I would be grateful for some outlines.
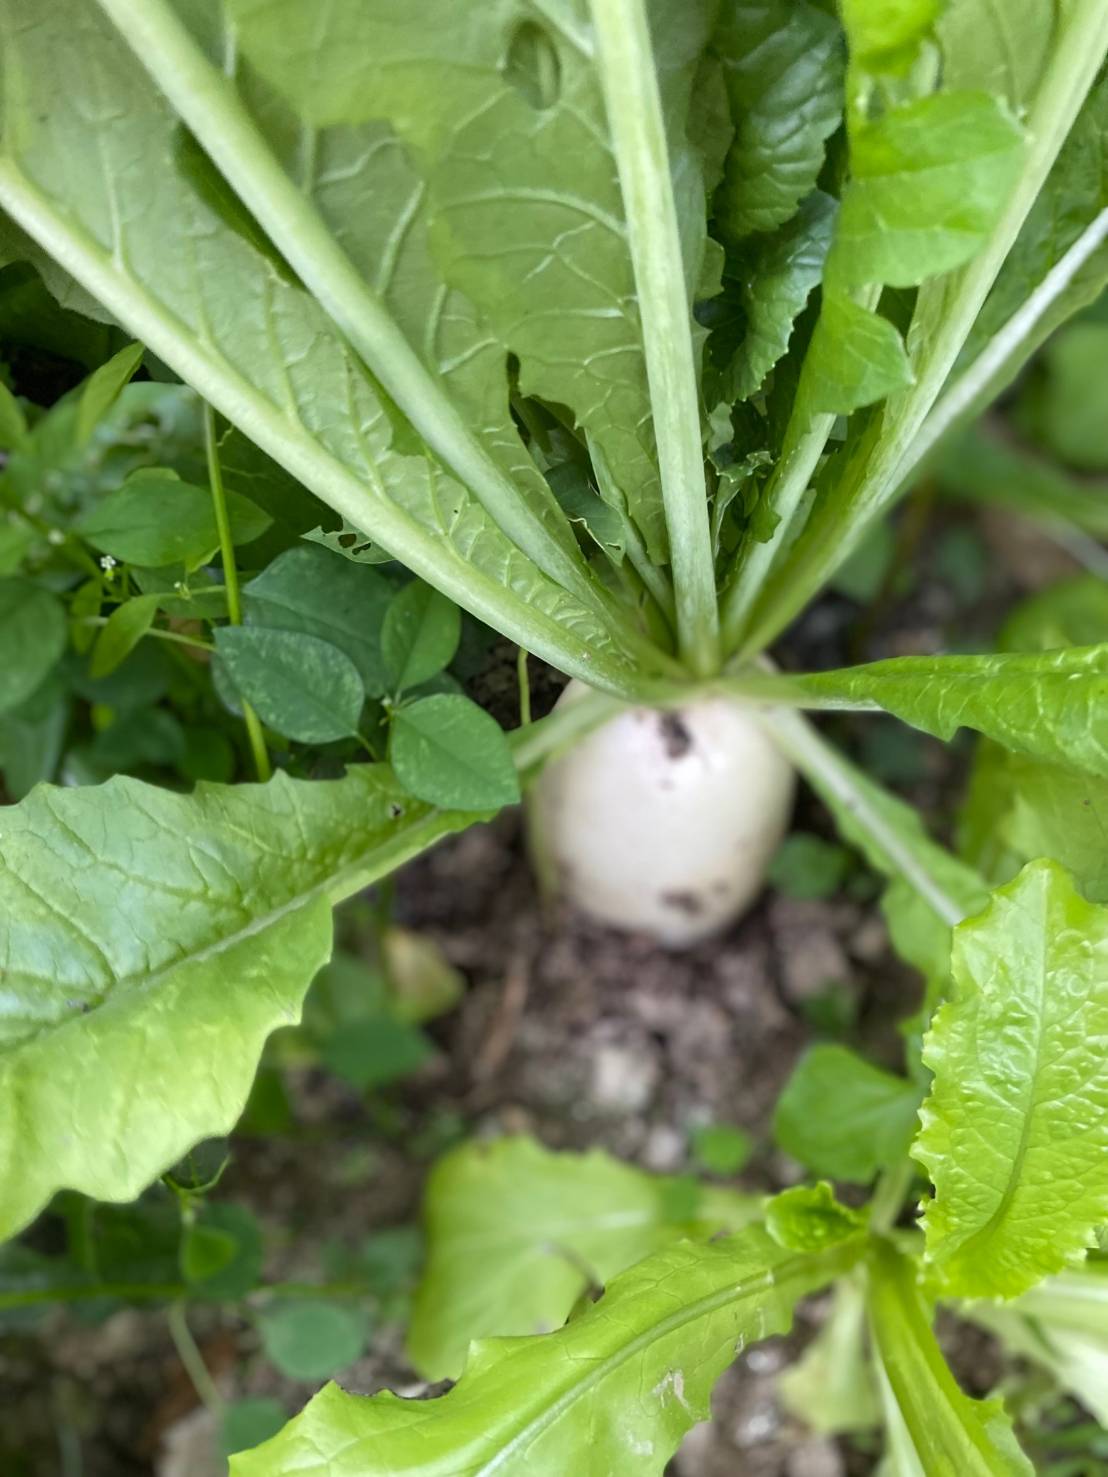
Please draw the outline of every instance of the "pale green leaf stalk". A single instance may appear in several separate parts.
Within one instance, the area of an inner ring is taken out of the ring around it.
[[[700,431],[699,403],[689,307],[666,140],[648,24],[643,0],[590,0],[599,46],[600,70],[622,189],[644,341],[675,590],[679,649],[690,669],[699,676],[711,675],[719,664],[718,617]]]

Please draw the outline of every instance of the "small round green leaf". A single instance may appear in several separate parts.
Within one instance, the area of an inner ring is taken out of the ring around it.
[[[154,567],[183,564],[192,569],[210,557],[220,544],[209,489],[185,483],[167,470],[151,469],[135,473],[123,485],[99,501],[76,525],[81,535],[97,549],[132,564]],[[236,544],[250,543],[270,526],[270,516],[241,495],[228,494],[227,501],[233,539]]]
[[[0,713],[15,708],[33,693],[62,655],[66,642],[66,623],[63,607],[54,594],[20,577],[0,578]]]
[[[461,631],[460,611],[452,602],[428,585],[416,579],[402,588],[392,600],[385,615],[381,635],[381,648],[387,674],[395,690],[401,692],[428,680],[448,665],[457,650]]]
[[[520,800],[518,778],[505,735],[493,718],[469,699],[454,695],[437,695],[420,700],[395,712],[389,756],[400,781],[412,795],[444,809],[493,810]]]
[[[263,722],[286,737],[304,743],[325,743],[356,734],[364,700],[364,688],[358,670],[349,657],[329,642],[307,634],[254,627],[232,626],[219,628],[215,633],[216,645],[225,670],[240,696],[251,704]]]
[[[356,1360],[363,1352],[367,1335],[366,1320],[361,1310],[341,1307],[331,1303],[306,1301],[278,1305],[264,1312],[258,1321],[265,1354],[281,1372],[293,1379],[312,1381],[325,1379]]]
[[[383,696],[389,684],[381,653],[381,627],[395,588],[390,581],[368,565],[351,562],[319,545],[302,543],[282,553],[242,590],[248,622],[261,626],[306,633],[324,639],[343,651],[357,666],[369,696]]]

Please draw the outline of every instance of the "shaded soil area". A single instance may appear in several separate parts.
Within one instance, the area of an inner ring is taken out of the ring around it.
[[[400,921],[434,938],[469,981],[463,1004],[431,1026],[437,1055],[408,1081],[370,1102],[316,1069],[291,1073],[294,1131],[237,1141],[219,1198],[244,1201],[262,1218],[269,1237],[267,1278],[318,1277],[318,1246],[416,1219],[423,1178],[435,1152],[464,1134],[532,1133],[551,1147],[599,1146],[654,1171],[691,1170],[690,1134],[699,1124],[727,1123],[749,1131],[757,1147],[739,1182],[765,1192],[794,1183],[798,1168],[773,1148],[770,1124],[776,1096],[807,1042],[835,1032],[891,1067],[899,1061],[896,1024],[918,1001],[917,979],[892,954],[876,902],[878,884],[861,872],[839,896],[818,902],[769,894],[732,930],[685,953],[672,953],[542,903],[528,868],[519,817],[509,815],[458,837],[408,868],[396,884],[395,908]],[[32,1326],[0,1332],[1,1472],[8,1477],[209,1477],[212,1430],[168,1336],[164,1311],[127,1309],[93,1322],[97,1310],[52,1312]],[[811,1437],[784,1412],[775,1394],[776,1376],[826,1315],[825,1300],[804,1307],[792,1335],[751,1348],[717,1387],[714,1421],[691,1434],[671,1468],[676,1477],[858,1477],[874,1469],[875,1454],[861,1445]],[[981,572],[972,600],[951,592],[950,581],[920,580],[904,595],[884,588],[862,617],[856,602],[832,595],[801,622],[781,651],[784,665],[814,667],[947,645],[955,622],[966,646],[986,640],[1017,589],[1039,582],[1003,563]],[[949,831],[964,768],[965,746],[948,751],[890,725],[841,720],[833,730],[855,755],[921,805],[938,834]],[[195,1312],[192,1328],[224,1397],[274,1393],[294,1412],[314,1387],[282,1379],[260,1355],[258,1331],[244,1310],[214,1308]],[[404,1358],[401,1326],[386,1320],[376,1330],[369,1354],[340,1377],[349,1390],[422,1391]],[[978,1336],[954,1331],[949,1342],[966,1387],[982,1393],[998,1373],[992,1349]],[[510,724],[516,699],[513,650],[492,663],[481,694],[486,706]],[[805,794],[799,802],[797,826],[831,836],[828,816]],[[920,531],[899,557],[927,567],[935,536]],[[559,684],[533,666],[538,712],[553,700]]]

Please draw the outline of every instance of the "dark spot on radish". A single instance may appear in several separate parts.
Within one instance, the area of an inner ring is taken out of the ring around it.
[[[660,894],[660,901],[666,906],[691,916],[698,916],[703,910],[704,905],[702,900],[696,893],[689,891],[668,891]]]
[[[662,738],[668,757],[674,760],[682,759],[693,748],[693,737],[678,712],[664,712],[659,717],[659,725]]]

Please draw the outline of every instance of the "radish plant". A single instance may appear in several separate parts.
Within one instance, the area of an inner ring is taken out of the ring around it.
[[[929,1332],[928,1297],[1014,1297],[1077,1263],[1107,1216],[1106,912],[1056,860],[1037,854],[1002,888],[930,840],[917,817],[824,743],[800,710],[882,710],[945,740],[966,725],[1030,773],[1108,779],[1107,645],[906,657],[828,673],[778,673],[766,651],[889,508],[942,437],[1008,384],[1049,331],[1094,297],[1108,277],[1104,160],[1108,15],[1102,0],[1035,0],[1005,8],[972,0],[688,0],[334,0],[1,0],[0,251],[36,264],[62,303],[131,333],[209,405],[207,468],[217,541],[190,484],[137,471],[90,513],[89,538],[120,539],[137,567],[194,567],[222,547],[230,618],[214,639],[264,773],[264,723],[319,743],[356,734],[366,680],[328,617],[321,567],[304,556],[253,592],[257,602],[309,609],[310,663],[273,628],[236,619],[233,551],[254,516],[227,481],[215,416],[337,518],[319,537],[352,562],[397,561],[420,579],[382,630],[380,657],[397,698],[439,673],[451,638],[447,599],[583,684],[581,698],[504,742],[442,691],[396,714],[392,765],[352,763],[344,777],[167,791],[132,780],[33,792],[0,822],[4,1024],[0,1060],[0,1233],[23,1227],[60,1186],[123,1200],[241,1111],[265,1036],[296,1016],[307,985],[330,953],[332,906],[515,795],[553,755],[554,868],[584,893],[614,868],[605,915],[676,938],[722,921],[757,888],[798,767],[889,883],[884,903],[898,947],[929,979],[921,1078],[934,1073],[913,1145],[915,1087],[870,1155],[879,1185],[867,1214],[843,1210],[823,1187],[787,1193],[731,1239],[669,1245],[613,1279],[601,1300],[543,1338],[478,1344],[455,1391],[425,1406],[324,1391],[274,1444],[236,1462],[237,1472],[660,1471],[737,1345],[787,1326],[796,1299],[837,1278],[863,1282],[896,1469],[929,1473],[1029,1471],[999,1408],[960,1395]],[[922,1236],[892,1231],[910,1182],[908,1148],[933,1181]],[[656,855],[597,850],[598,795],[613,836],[632,805]],[[429,757],[486,747],[496,762],[461,766],[485,782],[424,785]],[[8,586],[9,618],[63,640],[50,602]],[[138,361],[126,348],[78,416],[80,435]],[[681,811],[649,780],[659,742],[686,795]],[[195,542],[142,542],[187,507],[195,503]],[[32,697],[35,672],[0,673],[0,704]],[[150,600],[115,623],[122,642],[157,608]],[[275,669],[287,704],[258,715]],[[709,740],[697,714],[728,712]]]

